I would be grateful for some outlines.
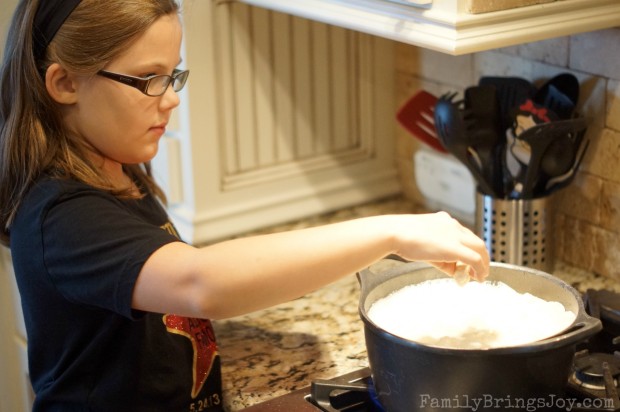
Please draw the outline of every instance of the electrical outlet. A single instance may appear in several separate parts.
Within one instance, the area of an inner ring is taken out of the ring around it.
[[[415,180],[420,191],[426,198],[428,207],[438,210],[444,210],[458,218],[464,220],[468,223],[473,224],[475,217],[475,182],[470,172],[465,166],[452,156],[424,149],[416,151],[414,158],[414,170]]]

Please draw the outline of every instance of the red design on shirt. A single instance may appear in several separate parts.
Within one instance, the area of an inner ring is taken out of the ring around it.
[[[209,320],[183,317],[169,314],[164,316],[163,320],[168,332],[181,335],[187,337],[191,342],[194,350],[193,365],[193,378],[192,399],[197,396],[205,382],[211,370],[215,356],[217,355],[217,346],[212,325]]]

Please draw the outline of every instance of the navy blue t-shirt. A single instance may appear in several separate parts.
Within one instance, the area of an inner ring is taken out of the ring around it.
[[[138,200],[123,200],[79,182],[42,178],[30,191],[22,203],[10,231],[10,246],[27,329],[29,371],[35,394],[34,412],[61,411],[222,411],[220,361],[210,320],[185,318],[171,314],[144,313],[131,309],[132,292],[140,270],[151,254],[164,245],[180,240],[162,205],[151,195]]]

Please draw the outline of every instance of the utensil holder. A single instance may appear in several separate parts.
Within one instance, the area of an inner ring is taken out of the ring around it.
[[[477,233],[484,241],[493,261],[525,266],[549,272],[553,269],[553,253],[550,233],[551,205],[550,196],[532,199],[500,199],[480,193],[476,193],[476,221],[475,226]]]

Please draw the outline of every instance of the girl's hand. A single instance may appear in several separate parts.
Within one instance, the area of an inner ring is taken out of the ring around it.
[[[401,216],[396,224],[395,253],[408,260],[427,261],[446,273],[453,276],[458,264],[464,264],[470,266],[470,276],[480,282],[489,275],[489,257],[488,252],[483,241],[470,230],[462,225],[448,214],[444,212],[439,213]],[[405,219],[412,219],[410,223]]]

